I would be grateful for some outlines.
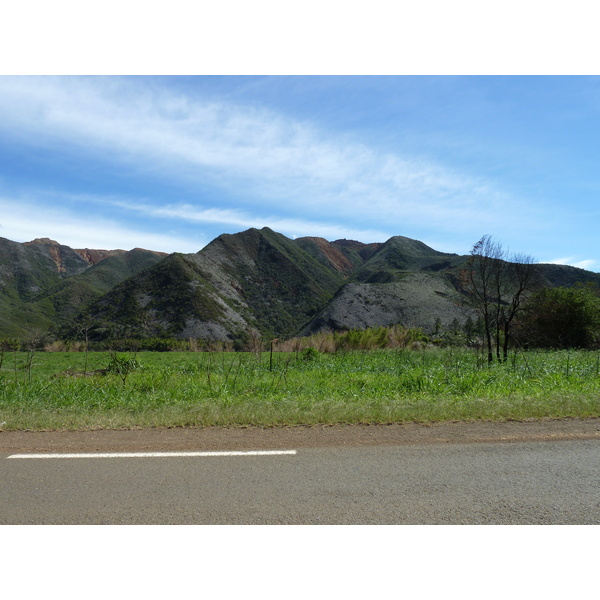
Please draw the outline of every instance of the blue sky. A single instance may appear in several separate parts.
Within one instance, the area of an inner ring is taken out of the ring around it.
[[[465,254],[482,235],[490,234],[512,251],[530,254],[538,261],[564,263],[600,272],[600,245],[598,238],[600,179],[600,78],[593,76],[223,76],[0,76],[0,236],[21,242],[44,236],[76,248],[146,248],[168,252],[195,252],[220,234],[267,226],[290,237],[315,236],[382,242],[397,234],[417,239],[439,250]]]

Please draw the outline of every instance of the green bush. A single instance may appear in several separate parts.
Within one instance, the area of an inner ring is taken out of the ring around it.
[[[303,350],[300,354],[300,359],[304,361],[309,362],[314,361],[318,359],[320,353],[316,349],[312,347],[308,347]]]
[[[600,340],[600,300],[595,289],[588,287],[576,287],[570,288],[559,287],[542,289],[531,297],[519,322],[520,328],[518,338],[521,344],[526,347],[551,348],[559,349],[574,348],[589,349],[598,347]]]

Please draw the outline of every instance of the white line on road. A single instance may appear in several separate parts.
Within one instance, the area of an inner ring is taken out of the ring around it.
[[[8,456],[7,458],[20,459],[37,459],[60,458],[136,458],[159,457],[210,457],[233,456],[259,456],[282,455],[294,455],[298,452],[296,450],[268,451],[218,451],[196,452],[142,452],[120,453],[79,453],[57,454],[48,453],[32,454],[16,454]]]

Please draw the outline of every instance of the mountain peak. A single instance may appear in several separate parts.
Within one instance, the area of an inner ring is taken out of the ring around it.
[[[62,245],[58,242],[49,238],[37,238],[29,242],[25,242],[24,245],[47,245],[58,246]]]

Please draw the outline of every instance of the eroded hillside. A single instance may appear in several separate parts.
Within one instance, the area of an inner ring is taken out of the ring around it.
[[[197,253],[166,255],[146,250],[74,250],[46,238],[23,244],[0,238],[0,335],[22,336],[34,327],[61,337],[78,338],[84,328],[96,339],[151,337],[199,338],[207,340],[246,340],[257,335],[268,339],[322,331],[396,325],[421,328],[426,334],[457,321],[463,323],[471,313],[463,306],[460,273],[469,257],[436,251],[421,242],[400,235],[381,243],[367,244],[352,240],[329,241],[318,237],[305,237],[293,240],[268,228],[254,229],[219,236]],[[561,265],[538,265],[542,282],[548,286],[567,286],[589,282],[600,284],[600,274]]]

